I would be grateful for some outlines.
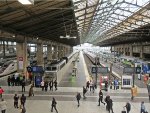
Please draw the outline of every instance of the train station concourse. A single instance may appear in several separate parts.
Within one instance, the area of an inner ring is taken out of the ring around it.
[[[150,113],[150,0],[0,0],[0,112],[5,113],[49,113],[53,112],[60,113]]]

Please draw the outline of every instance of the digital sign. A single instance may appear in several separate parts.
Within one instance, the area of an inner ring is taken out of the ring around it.
[[[43,67],[41,66],[33,66],[32,68],[32,72],[37,73],[42,73],[43,71]]]

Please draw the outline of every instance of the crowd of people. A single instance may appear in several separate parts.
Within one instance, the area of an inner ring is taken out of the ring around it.
[[[110,112],[114,113],[113,108],[113,100],[112,100],[110,95],[106,95],[105,99],[102,90],[100,90],[98,94],[98,106],[101,106],[101,103],[105,106],[107,111],[110,113]],[[14,102],[14,108],[19,109],[20,113],[26,113],[25,102],[26,104],[26,96],[23,94],[19,97],[16,93],[13,98]],[[42,81],[41,84],[42,91],[47,91],[48,89],[48,85],[50,91],[57,90],[57,80],[52,81],[54,80],[48,82],[46,81]],[[94,92],[96,88],[96,84],[91,80],[89,81],[87,81],[86,86],[83,86],[83,100],[87,99],[86,93],[89,91],[90,92],[94,93]],[[3,88],[1,86],[0,88],[0,99],[1,97],[0,105],[1,111],[2,113],[6,113],[7,106],[7,102],[4,100],[2,95],[4,92]],[[51,111],[52,113],[54,108],[56,112],[57,113],[58,113],[57,106],[56,108],[57,103],[55,98],[53,96],[51,103]],[[130,113],[131,109],[131,105],[128,101],[124,107],[127,109],[121,112],[123,113]],[[80,93],[78,91],[76,95],[77,104],[78,108],[80,105],[80,101],[82,97]],[[29,90],[29,97],[32,96],[34,96],[34,89],[33,91],[34,86],[35,85],[31,84]],[[141,109],[140,113],[149,113],[146,110],[143,100],[141,103]],[[25,79],[23,76],[23,78],[20,85],[22,86],[22,92],[25,92],[25,88],[26,82],[25,84]],[[114,80],[114,90],[116,90],[118,89],[117,84],[118,86],[117,80]],[[105,85],[105,89],[108,88],[108,84],[106,81]],[[8,82],[9,86],[13,83],[11,81],[10,84]],[[9,76],[8,78],[10,78]],[[106,89],[105,91],[107,91]],[[20,105],[19,103],[20,101]]]
[[[54,88],[56,92],[57,88],[57,80],[52,81],[54,80],[52,80],[48,82],[49,81],[44,81],[44,79],[41,83],[42,92],[43,91],[45,91],[43,90],[48,91],[48,87],[49,87],[49,90],[52,91],[53,91]]]

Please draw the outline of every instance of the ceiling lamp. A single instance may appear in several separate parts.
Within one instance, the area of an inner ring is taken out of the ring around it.
[[[34,4],[34,0],[18,0],[21,4],[26,5]]]
[[[69,35],[65,35],[67,36],[60,36],[60,38],[72,39],[76,39],[78,37],[74,36],[72,37]]]

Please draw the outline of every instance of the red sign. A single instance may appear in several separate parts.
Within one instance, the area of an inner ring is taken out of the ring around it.
[[[23,57],[19,57],[19,61],[23,61]]]

